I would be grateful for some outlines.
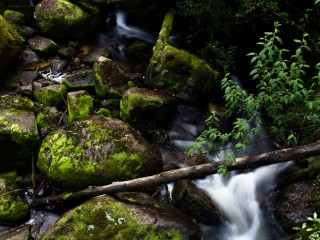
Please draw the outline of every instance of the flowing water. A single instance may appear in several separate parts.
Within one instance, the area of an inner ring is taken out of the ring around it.
[[[272,207],[266,205],[273,193],[273,189],[277,175],[291,163],[283,163],[262,167],[252,171],[247,171],[240,173],[230,172],[226,177],[216,174],[208,176],[204,179],[195,181],[196,185],[205,192],[212,200],[220,211],[225,220],[223,226],[211,226],[201,225],[205,239],[240,240],[269,240],[280,239],[285,235],[281,228],[276,222],[273,216]],[[172,143],[179,151],[186,151],[194,140],[196,135],[200,133],[203,128],[199,119],[203,119],[200,112],[195,108],[183,106],[179,108],[178,113],[169,130],[169,135],[172,136]],[[250,145],[248,149],[248,154],[255,155],[274,150],[275,146],[273,142],[266,137],[266,133],[262,131],[259,136],[252,136],[252,140],[255,144]],[[222,161],[229,150],[221,150],[216,157],[211,158],[212,161]],[[229,143],[224,149],[230,149]],[[238,156],[243,156],[245,153],[239,153]],[[265,139],[260,142],[259,139]]]

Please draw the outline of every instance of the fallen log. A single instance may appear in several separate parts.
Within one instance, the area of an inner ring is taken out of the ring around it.
[[[66,201],[82,200],[103,194],[108,194],[120,192],[127,192],[139,190],[183,179],[195,179],[217,173],[218,169],[219,163],[209,163],[201,165],[183,168],[164,172],[154,175],[121,182],[114,182],[111,184],[103,186],[92,186],[80,191],[48,197],[33,200],[29,205],[33,208]],[[233,164],[227,167],[228,171],[238,170],[242,169],[253,168],[284,162],[295,160],[301,160],[313,156],[320,155],[320,141],[306,145],[284,149],[258,155],[238,158],[236,160]]]

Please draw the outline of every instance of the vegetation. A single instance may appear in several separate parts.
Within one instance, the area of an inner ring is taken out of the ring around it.
[[[294,239],[299,240],[305,239],[314,240],[319,240],[320,238],[320,219],[317,214],[318,213],[314,213],[312,217],[307,217],[307,221],[303,223],[301,227],[295,227],[292,229],[300,231],[298,232],[300,233],[296,234]],[[316,1],[319,2],[320,2],[320,1]]]
[[[264,35],[257,44],[261,48],[258,53],[252,52],[248,54],[252,68],[249,75],[255,83],[256,89],[252,94],[241,87],[238,82],[233,79],[230,73],[227,73],[221,84],[224,91],[224,97],[227,117],[234,120],[232,129],[226,133],[219,130],[219,122],[214,110],[206,121],[207,128],[197,139],[196,143],[191,147],[190,154],[196,149],[201,153],[206,153],[210,154],[218,152],[219,148],[215,143],[219,142],[223,148],[227,142],[232,142],[232,147],[237,151],[242,150],[246,152],[249,144],[252,142],[252,135],[257,135],[262,128],[262,119],[266,122],[269,131],[272,137],[276,139],[279,144],[285,147],[291,144],[300,144],[314,141],[319,133],[318,130],[320,123],[320,109],[319,105],[320,101],[318,91],[320,84],[320,63],[314,64],[312,58],[312,51],[308,44],[309,34],[303,31],[301,39],[294,39],[292,43],[285,43],[291,49],[282,47],[284,44],[280,34],[281,23],[274,22],[274,32],[265,32]],[[235,158],[235,153],[232,152],[227,155],[219,172],[225,174],[227,164],[232,163]],[[308,13],[301,22],[307,23]]]

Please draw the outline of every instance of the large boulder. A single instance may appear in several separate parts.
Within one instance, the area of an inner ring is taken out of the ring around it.
[[[131,87],[123,94],[120,106],[120,115],[123,120],[128,123],[133,127],[139,130],[146,130],[153,127],[165,124],[173,113],[174,108],[173,99],[171,96],[163,92],[153,90],[144,88]]]
[[[84,188],[91,185],[102,185],[117,181],[127,180],[157,173],[162,170],[162,165],[158,151],[136,132],[122,121],[101,116],[93,116],[92,118],[81,121],[76,121],[53,132],[46,136],[42,143],[38,158],[37,166],[51,185],[58,188],[71,190]]]
[[[173,15],[170,11],[166,15],[156,44],[153,49],[153,55],[151,59],[146,73],[147,83],[157,89],[162,89],[176,97],[181,98],[184,100],[193,101],[198,100],[198,98],[210,93],[216,85],[219,75],[218,71],[212,68],[207,62],[184,50],[173,47],[168,42],[170,33],[173,26]]]
[[[16,63],[22,51],[23,46],[23,42],[21,37],[5,19],[0,15],[0,30],[1,28],[0,35],[0,74],[3,74],[7,72],[14,63]]]
[[[121,240],[125,239],[136,240],[140,239],[179,240],[195,240],[202,239],[198,225],[187,216],[170,206],[166,205],[154,200],[149,195],[133,193],[134,194],[117,195],[118,199],[103,195],[90,200],[62,215],[58,221],[45,232],[42,238],[43,240],[50,239],[98,239]]]
[[[48,36],[57,38],[72,39],[77,39],[87,37],[94,33],[99,25],[99,10],[96,8],[89,5],[78,4],[65,0],[44,0],[35,6],[35,17],[38,25],[41,31]]]
[[[39,138],[34,113],[34,105],[32,101],[27,98],[16,95],[2,95],[0,98],[0,146],[1,144],[0,153],[0,172],[11,170],[31,170],[31,159],[33,158],[39,143]]]

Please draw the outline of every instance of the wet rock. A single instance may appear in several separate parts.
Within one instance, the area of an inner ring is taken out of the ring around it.
[[[299,182],[291,184],[284,188],[280,190],[276,197],[275,206],[275,213],[280,222],[280,223],[285,230],[291,232],[293,227],[297,226],[301,226],[308,216],[312,216],[314,212],[320,213],[320,185],[319,180],[311,180]]]
[[[78,4],[70,1],[64,0],[44,0],[35,6],[35,16],[38,26],[42,32],[48,36],[56,38],[73,39],[77,39],[87,37],[94,33],[99,25],[100,19],[98,18],[99,10],[96,8],[88,4]]]
[[[146,49],[147,49],[148,45],[146,42],[140,41],[136,41],[130,45],[125,49],[125,53],[128,54],[133,55],[137,55],[145,53]]]
[[[64,60],[63,60],[53,59],[55,60],[51,60],[51,66],[50,64],[52,74],[55,75],[62,73],[66,69],[68,65],[68,61]]]
[[[198,221],[202,223],[214,225],[220,224],[222,219],[221,215],[216,207],[210,198],[190,180],[183,180],[175,182],[172,192],[172,198],[174,206],[181,210],[185,213],[194,218]]]
[[[93,110],[93,100],[91,96],[84,90],[80,90],[82,91],[70,92],[69,92],[67,96],[68,110],[68,118],[69,122],[71,122],[88,118],[91,114]]]
[[[77,54],[77,50],[73,47],[64,47],[60,49],[59,48],[58,52],[63,58],[71,60],[69,59],[71,59]]]
[[[20,59],[21,57],[21,63],[25,71],[26,70],[36,70],[37,68],[40,64],[40,59],[38,55],[33,51],[30,49],[27,48],[23,50]]]
[[[16,82],[20,83],[20,85],[25,86],[29,86],[31,85],[33,81],[35,81],[38,76],[38,72],[34,71],[20,71],[13,77]]]
[[[130,239],[134,240],[143,239],[192,240],[201,240],[201,236],[198,225],[185,215],[168,205],[164,205],[145,194],[134,194],[118,195],[119,200],[106,195],[102,195],[86,202],[61,216],[57,223],[55,224],[46,231],[42,239],[44,240],[54,238],[73,238],[80,239],[84,236],[88,239],[104,239]]]
[[[86,69],[84,70],[77,70],[70,74],[69,74],[64,78],[63,83],[65,85],[69,88],[71,89],[84,88],[93,88],[94,86],[94,80],[93,71],[90,69]]]
[[[58,108],[59,108],[65,105],[67,97],[67,87],[61,84],[53,84],[55,85],[51,85],[44,87],[42,87],[34,91],[34,97],[36,101],[40,103],[44,106],[54,106]]]
[[[45,55],[51,55],[57,52],[59,48],[59,47],[53,40],[46,38],[38,36],[35,37],[30,39],[29,38],[28,42],[32,50],[40,54]]]
[[[116,63],[114,63],[110,58],[100,57],[93,67],[94,78],[95,82],[95,89],[98,96],[103,97],[121,97],[124,92],[129,88],[128,83],[130,79],[124,72],[123,70],[118,67]]]
[[[18,178],[17,174],[14,172],[9,172],[0,175],[0,222],[6,224],[11,225],[20,223],[26,220],[29,216],[29,209],[28,204],[24,202],[20,195],[13,191],[18,189],[16,182]]]
[[[20,227],[18,227],[6,233],[2,234],[0,232],[0,240],[30,240],[34,239],[31,236],[30,229],[30,225],[23,225]]]
[[[189,101],[195,101],[203,98],[208,94],[210,94],[216,83],[219,77],[219,73],[203,60],[183,50],[174,47],[168,44],[169,35],[171,31],[173,22],[173,14],[169,12],[165,17],[157,42],[153,50],[153,55],[150,61],[146,74],[146,83],[157,89],[162,89],[174,96]]]
[[[94,114],[103,116],[108,117],[112,117],[112,114],[110,110],[105,108],[101,108]]]
[[[110,51],[104,48],[97,48],[92,51],[88,53],[88,55],[84,58],[84,62],[87,63],[94,64],[97,60],[98,62],[99,57],[106,57],[106,58],[110,57]]]
[[[6,73],[11,66],[15,65],[18,61],[18,59],[22,51],[23,44],[22,39],[20,36],[6,20],[0,15],[0,30],[1,28],[0,35],[0,74],[2,74]]]
[[[37,148],[39,141],[38,131],[35,123],[34,108],[33,102],[26,98],[14,95],[2,95],[0,98],[0,146],[1,144],[0,153],[0,170],[1,172],[15,169],[24,171],[31,170],[31,160],[34,153]]]
[[[135,128],[143,131],[154,127],[163,125],[172,114],[174,109],[173,98],[169,95],[163,92],[153,90],[144,88],[131,87],[123,94],[120,106],[120,115],[123,120],[128,123]]]
[[[69,125],[63,127],[54,132],[52,132],[43,140],[38,158],[37,166],[52,186],[64,189],[79,189],[94,185],[102,185],[110,183],[114,181],[121,181],[154,174],[162,170],[162,166],[158,151],[136,132],[122,121],[101,116],[94,116],[89,119],[80,121],[76,121]]]

